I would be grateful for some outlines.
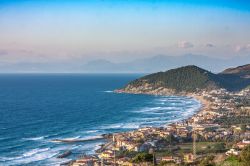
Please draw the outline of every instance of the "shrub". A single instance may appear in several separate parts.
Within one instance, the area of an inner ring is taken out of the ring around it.
[[[136,155],[132,160],[132,162],[136,163],[145,162],[152,162],[153,160],[153,155],[148,153],[140,153]]]

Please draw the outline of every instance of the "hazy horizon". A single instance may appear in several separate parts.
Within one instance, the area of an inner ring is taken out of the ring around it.
[[[250,49],[250,20],[250,3],[245,1],[224,0],[220,1],[210,0],[200,1],[194,0],[178,1],[132,0],[123,1],[121,0],[87,0],[83,1],[55,0],[54,1],[42,0],[33,1],[27,0],[2,0],[0,4],[0,73],[9,72],[100,72],[153,72],[159,70],[166,70],[172,67],[182,66],[186,64],[177,58],[188,55],[196,55],[189,65],[197,65],[218,72],[223,69],[237,65],[243,65],[249,63]],[[148,62],[143,65],[136,61],[140,60],[144,61],[160,55],[165,56],[176,57],[173,65],[166,63],[166,68],[162,64],[160,68]],[[104,60],[101,68],[89,66],[90,62]],[[222,61],[214,66],[210,63],[218,59],[226,60],[226,64]],[[133,69],[124,69],[125,64],[133,65]],[[215,60],[207,61],[202,59],[204,57]],[[140,69],[149,64],[149,68]],[[117,65],[121,65],[118,69]]]

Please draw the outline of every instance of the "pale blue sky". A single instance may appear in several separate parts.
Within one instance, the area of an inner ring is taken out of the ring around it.
[[[81,61],[84,62],[95,59],[106,59],[118,62],[153,56],[160,54],[176,56],[189,53],[198,54],[215,57],[228,58],[236,56],[250,55],[250,3],[242,1],[199,1],[195,0],[177,1],[158,1],[154,0],[142,1],[134,1],[130,0],[126,1],[104,1],[93,0],[81,1],[45,1],[33,0],[19,1],[0,1],[0,52],[1,58],[0,63],[39,62]]]

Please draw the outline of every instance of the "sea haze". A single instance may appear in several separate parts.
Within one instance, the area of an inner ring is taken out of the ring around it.
[[[125,86],[128,82],[141,76],[140,74],[99,75],[65,74],[1,74],[0,80],[0,165],[57,165],[61,163],[74,158],[83,153],[92,153],[105,140],[98,140],[90,141],[89,139],[96,138],[102,134],[116,132],[132,130],[145,126],[161,126],[190,116],[199,109],[200,104],[197,100],[187,97],[167,96],[169,97],[144,95],[118,94],[111,92],[115,89]],[[83,142],[74,144],[55,143],[51,141],[54,139],[87,139]],[[58,159],[55,157],[64,152],[66,150],[72,150],[73,154],[66,159]]]

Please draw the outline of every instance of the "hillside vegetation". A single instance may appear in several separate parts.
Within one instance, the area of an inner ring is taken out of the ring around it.
[[[237,75],[243,78],[250,78],[250,64],[246,64],[248,65],[239,66],[235,68],[229,68],[223,71],[221,74],[226,74]]]
[[[174,90],[178,92],[183,91],[190,92],[203,89],[209,90],[214,89],[220,88],[224,88],[230,91],[240,90],[247,87],[250,83],[250,79],[245,77],[241,72],[240,76],[239,74],[224,72],[217,74],[212,73],[196,66],[191,65],[189,66],[181,67],[176,69],[172,69],[165,72],[160,72],[148,75],[130,82],[125,89],[131,88],[135,88],[150,87],[151,89],[164,88],[170,89]],[[245,70],[244,72],[249,72]]]

